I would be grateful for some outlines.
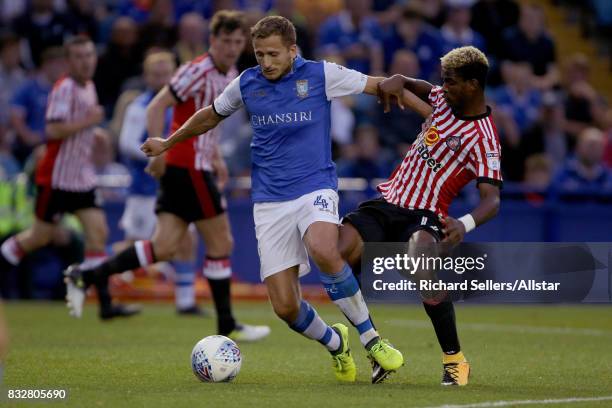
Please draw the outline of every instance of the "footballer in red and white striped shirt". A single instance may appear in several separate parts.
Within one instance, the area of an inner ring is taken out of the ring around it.
[[[487,57],[475,47],[462,47],[453,50],[441,58],[443,86],[434,86],[427,82],[396,75],[379,83],[380,95],[388,112],[390,102],[395,101],[402,107],[407,106],[419,112],[431,112],[421,131],[401,163],[388,180],[379,185],[380,198],[361,203],[359,208],[344,218],[340,234],[339,246],[342,254],[355,270],[359,268],[364,242],[408,242],[408,256],[418,256],[432,248],[429,244],[441,241],[459,243],[466,233],[495,216],[499,207],[499,192],[502,182],[500,167],[501,151],[495,126],[491,118],[491,110],[485,103],[484,91],[488,69]],[[454,307],[446,291],[421,292],[424,306],[432,322],[443,353],[443,385],[467,385],[470,367],[461,351],[455,322]],[[480,202],[474,210],[458,219],[448,216],[448,209],[452,200],[466,184],[475,179],[480,193]],[[416,272],[417,279],[436,279],[433,272],[422,268]]]
[[[171,132],[175,132],[182,124],[198,110],[211,104],[213,101],[238,74],[236,67],[232,65],[227,72],[222,72],[215,64],[211,55],[207,53],[180,67],[169,83],[169,89],[176,100],[171,128]],[[212,164],[217,152],[219,132],[219,128],[214,128],[195,138],[184,141],[173,147],[166,155],[166,164],[209,171],[213,170]]]
[[[94,127],[104,119],[104,111],[98,104],[97,96],[92,79],[96,67],[97,57],[94,43],[87,37],[77,36],[68,40],[65,45],[68,75],[56,83],[49,97],[46,115],[46,132],[48,139],[45,155],[38,164],[36,172],[37,194],[35,208],[36,219],[30,228],[6,240],[1,247],[0,264],[4,260],[16,266],[26,254],[44,246],[51,242],[55,229],[55,224],[60,220],[63,213],[74,213],[83,226],[85,239],[85,265],[93,265],[103,261],[108,230],[104,212],[97,206],[95,193],[96,181],[91,155],[95,142]],[[103,280],[96,285],[100,304],[100,317],[104,319],[134,314],[136,310],[112,304],[107,282]],[[74,315],[80,316],[80,311]]]
[[[433,87],[428,98],[433,110],[432,115],[398,167],[389,180],[379,185],[378,189],[386,201],[404,208],[428,210],[444,217],[448,215],[448,208],[452,200],[468,182],[478,177],[478,182],[487,182],[499,186],[502,180],[500,168],[500,147],[496,129],[491,117],[489,107],[484,114],[471,117],[456,116],[444,97],[444,90],[440,87]]]

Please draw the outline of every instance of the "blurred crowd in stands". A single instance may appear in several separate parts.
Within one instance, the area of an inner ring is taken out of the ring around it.
[[[45,144],[44,124],[46,98],[53,84],[65,71],[61,45],[68,36],[84,33],[94,39],[100,54],[94,81],[107,118],[95,152],[99,175],[128,175],[116,146],[126,106],[143,90],[142,60],[152,50],[169,49],[182,64],[207,50],[207,22],[216,9],[243,9],[252,24],[266,14],[280,14],[292,20],[297,28],[299,49],[305,58],[330,60],[372,75],[403,74],[440,84],[440,57],[454,47],[471,44],[487,52],[491,67],[487,93],[503,147],[502,167],[505,180],[540,191],[584,190],[612,194],[612,111],[607,100],[591,82],[591,62],[584,54],[560,55],[548,29],[542,5],[520,5],[514,0],[112,0],[32,0],[0,2],[0,180],[11,181],[30,168]],[[371,179],[388,177],[420,130],[422,119],[413,113],[395,108],[385,115],[373,97],[357,96],[332,101],[333,152],[340,176]],[[222,148],[233,176],[249,175],[249,126],[244,112],[225,121]],[[240,71],[257,63],[249,44],[239,62]]]

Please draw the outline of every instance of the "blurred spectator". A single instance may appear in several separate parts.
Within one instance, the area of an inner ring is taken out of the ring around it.
[[[295,0],[296,10],[306,18],[307,24],[309,31],[316,33],[327,18],[328,17],[341,11],[344,1],[342,0]]]
[[[52,47],[45,50],[42,54],[42,60],[40,69],[22,85],[16,91],[11,101],[11,108],[10,112],[11,124],[16,134],[16,138],[13,148],[13,152],[16,158],[23,164],[34,148],[46,141],[44,132],[45,126],[45,114],[48,96],[54,83],[65,73],[64,49],[60,47]]]
[[[42,51],[47,48],[53,46],[59,46],[63,44],[64,38],[72,34],[71,28],[65,15],[54,11],[54,0],[32,0],[29,8],[20,16],[13,21],[13,29],[16,34],[27,40],[27,51],[26,62],[29,66],[33,65],[38,66],[40,65]]]
[[[174,50],[178,58],[179,64],[183,64],[194,59],[196,57],[203,54],[207,48],[205,40],[207,28],[206,23],[202,16],[197,13],[192,12],[183,15],[179,21],[178,30],[178,40]]]
[[[11,152],[11,141],[7,129],[4,125],[0,124],[0,181],[4,181],[11,180],[20,172],[21,168],[17,160],[13,156]]]
[[[521,6],[519,22],[517,26],[506,29],[503,33],[503,48],[502,59],[514,61],[524,61],[531,64],[535,75],[534,85],[541,89],[548,89],[555,85],[558,81],[558,74],[555,63],[556,59],[556,54],[554,41],[546,31],[545,21],[543,11],[540,6],[530,4]]]
[[[479,0],[472,8],[472,18],[471,25],[474,30],[481,34],[485,40],[486,44],[487,53],[499,57],[503,52],[503,40],[500,34],[506,29],[517,24],[519,15],[519,8],[515,0]]]
[[[390,172],[390,163],[391,159],[390,155],[383,151],[379,142],[379,133],[377,127],[370,125],[361,125],[356,129],[355,141],[354,145],[346,148],[344,158],[338,159],[338,175],[341,177],[353,177],[364,178],[368,180],[387,177]]]
[[[0,124],[6,125],[9,118],[9,106],[10,100],[15,91],[26,79],[24,70],[20,66],[19,38],[11,34],[5,34],[0,37]]]
[[[272,8],[274,4],[274,0],[232,0],[220,1],[218,0],[213,2],[215,6],[215,10],[226,9],[237,9],[242,10],[246,12],[254,12],[265,13],[269,12]]]
[[[426,22],[427,22],[437,28],[439,28],[445,23],[446,17],[445,0],[413,0],[409,3],[413,4],[418,9],[424,18]]]
[[[321,28],[319,34],[320,54],[336,54],[342,57],[346,62],[348,67],[367,74],[379,74],[383,72],[383,54],[381,42],[382,38],[381,28],[375,18],[370,15],[371,0],[344,0],[345,9],[328,19]]]
[[[402,6],[405,1],[387,0],[372,0],[372,8],[373,14],[385,32],[392,25],[396,23],[400,17],[402,12]]]
[[[412,7],[409,7],[404,9],[398,22],[391,35],[385,42],[385,55],[386,67],[389,67],[396,51],[402,49],[411,51],[417,56],[420,69],[416,77],[426,80],[437,82],[439,75],[440,58],[443,54],[443,41],[441,36],[435,28],[426,23],[418,10]]]
[[[402,110],[397,106],[392,106],[391,111],[385,114],[380,107],[373,108],[376,115],[375,121],[376,125],[380,131],[381,138],[381,142],[384,146],[394,150],[401,144],[411,144],[420,132],[423,119],[420,115],[409,109]],[[400,74],[414,78],[418,78],[419,70],[419,62],[416,55],[412,52],[408,50],[398,50],[394,55],[393,61],[391,65],[389,75]]]
[[[536,154],[528,157],[525,161],[525,175],[523,184],[528,190],[543,191],[549,187],[553,174],[553,167],[550,158],[544,154]]]
[[[4,25],[9,25],[12,20],[23,13],[25,10],[27,5],[25,1],[0,1],[0,22]]]
[[[485,52],[485,40],[479,33],[473,30],[470,26],[472,16],[470,7],[474,4],[475,0],[446,0],[447,10],[446,20],[444,24],[441,28],[441,32],[444,42],[444,53],[459,47],[471,45]]]
[[[565,114],[567,118],[567,130],[570,135],[574,136],[578,134],[587,127],[591,126],[606,127],[608,111],[608,107],[604,99],[594,88],[589,82],[590,70],[590,64],[587,57],[582,54],[574,54],[567,59],[563,65],[562,87],[565,94]]]
[[[566,134],[564,130],[565,126],[564,108],[561,100],[554,92],[550,91],[542,95],[542,103],[538,119],[530,129],[522,136],[521,143],[521,157],[526,157],[538,153],[545,153],[551,160],[552,172],[556,172],[560,166],[564,163],[568,150],[568,144]]]
[[[553,185],[554,190],[561,193],[581,192],[593,194],[612,193],[612,172],[603,165],[603,156],[606,141],[603,132],[595,128],[586,128],[580,134],[577,141],[575,157],[567,161],[555,178]]]
[[[153,0],[147,21],[140,26],[139,36],[141,49],[145,51],[152,47],[156,47],[166,49],[172,49],[176,41],[175,17],[174,12],[174,5],[172,0]]]
[[[239,72],[257,65],[257,61],[255,57],[252,41],[248,40],[242,53],[237,63],[237,67]],[[255,25],[260,19],[264,17],[263,13],[256,11],[253,11],[245,13],[246,25],[247,27],[251,27]]]
[[[106,109],[107,115],[111,110],[120,92],[122,86],[125,80],[133,76],[139,75],[141,71],[141,54],[137,46],[138,37],[136,24],[130,17],[120,17],[114,22],[110,41],[106,49],[100,57],[94,78],[99,98],[99,103]]]
[[[521,134],[534,124],[538,116],[541,100],[541,95],[539,91],[531,86],[532,79],[533,75],[531,65],[526,62],[505,62],[502,68],[503,76],[505,84],[498,88],[493,94],[492,98],[498,110],[502,111],[507,115],[511,117],[516,125],[517,129]]]
[[[311,34],[308,30],[305,17],[298,12],[295,6],[295,0],[274,0],[274,8],[270,13],[282,16],[292,21],[296,29],[297,43],[301,54],[305,59],[313,59],[312,48],[312,38]]]
[[[95,16],[95,0],[67,0],[68,9],[66,15],[67,24],[74,35],[82,34],[86,35],[95,41],[98,41],[98,23]]]

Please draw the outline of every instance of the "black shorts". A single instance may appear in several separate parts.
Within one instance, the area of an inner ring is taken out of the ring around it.
[[[411,210],[388,203],[382,198],[362,202],[357,209],[344,217],[342,222],[351,224],[356,228],[364,242],[407,242],[416,231],[425,230],[431,233],[439,242],[442,238],[442,225],[437,215],[429,210]]]
[[[37,185],[37,194],[35,206],[35,213],[37,218],[43,221],[51,223],[58,222],[64,213],[73,213],[79,210],[91,208],[99,208],[96,197],[95,190],[91,190],[84,192],[72,192],[53,188],[50,186]]]
[[[212,218],[225,212],[226,208],[225,200],[216,185],[212,172],[168,165],[164,174],[161,178],[155,213],[171,213],[189,223],[195,222],[200,220]]]

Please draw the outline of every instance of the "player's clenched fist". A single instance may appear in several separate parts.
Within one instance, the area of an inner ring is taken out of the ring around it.
[[[161,154],[168,149],[165,143],[165,139],[157,137],[158,138],[151,138],[147,139],[141,147],[141,149],[148,157],[157,156]]]

